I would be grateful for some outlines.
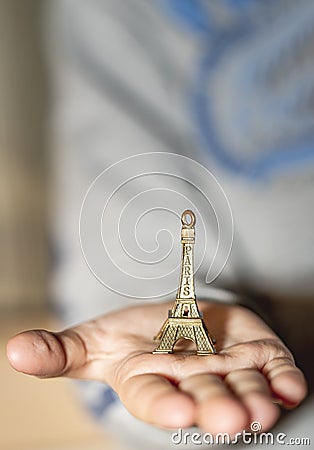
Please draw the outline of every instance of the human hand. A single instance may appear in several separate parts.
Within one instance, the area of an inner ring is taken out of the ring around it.
[[[151,354],[156,345],[152,339],[167,316],[173,302],[135,306],[123,309],[86,322],[67,330],[55,333],[42,330],[27,331],[14,336],[7,345],[7,353],[11,364],[17,371],[43,378],[64,376],[80,379],[101,381],[108,384],[115,390],[126,407],[133,415],[144,421],[166,428],[182,428],[196,424],[205,431],[215,434],[219,432],[233,434],[248,428],[252,421],[260,422],[264,431],[270,428],[276,421],[279,415],[279,409],[273,399],[290,408],[299,404],[306,395],[306,383],[302,373],[295,365],[291,354],[282,342],[266,324],[252,312],[242,307],[205,302],[198,302],[208,329],[217,342],[216,347],[218,351],[217,355],[199,356],[191,352],[194,344],[189,341],[180,341],[175,347],[183,352],[171,354]]]

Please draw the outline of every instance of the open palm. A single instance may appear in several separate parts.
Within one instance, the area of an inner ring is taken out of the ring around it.
[[[153,336],[158,332],[172,303],[149,304],[126,308],[103,316],[58,333],[53,333],[43,330],[36,330],[20,333],[9,341],[7,351],[10,362],[16,370],[40,377],[66,376],[81,379],[102,381],[108,384],[115,390],[126,407],[132,414],[144,421],[163,427],[186,427],[194,424],[211,433],[223,432],[232,434],[247,429],[252,421],[259,421],[265,431],[277,421],[279,410],[275,402],[279,402],[288,407],[296,406],[306,396],[306,383],[300,370],[295,367],[292,355],[282,342],[265,323],[253,313],[243,307],[204,302],[198,302],[208,329],[217,341],[217,355],[197,356],[192,341],[180,341],[175,348],[175,354],[152,354],[154,347]]]

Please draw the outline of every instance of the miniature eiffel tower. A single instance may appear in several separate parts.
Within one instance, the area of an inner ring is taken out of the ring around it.
[[[198,355],[206,355],[216,353],[214,346],[213,341],[209,335],[201,314],[198,309],[196,301],[194,286],[194,268],[195,218],[194,214],[191,210],[187,210],[182,213],[181,219],[182,227],[181,232],[182,254],[181,275],[176,300],[172,308],[168,313],[168,318],[163,325],[155,339],[160,342],[153,353],[172,353],[176,342],[181,338],[188,339],[194,341],[196,345]]]

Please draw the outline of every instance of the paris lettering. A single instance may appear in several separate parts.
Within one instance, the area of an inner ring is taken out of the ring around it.
[[[192,263],[191,261],[192,257],[191,253],[193,248],[189,245],[184,245],[184,249],[183,268],[183,274],[184,278],[183,293],[184,296],[189,296],[191,292],[190,290],[193,273],[192,272]]]

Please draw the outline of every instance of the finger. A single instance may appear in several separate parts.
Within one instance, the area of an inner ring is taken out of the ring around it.
[[[151,374],[145,374],[143,375],[137,375],[124,381],[121,385],[116,387],[117,392],[121,400],[129,411],[136,417],[144,421],[166,428],[183,428],[193,425],[195,418],[195,405],[193,400],[187,395],[181,392],[168,380],[162,376]]]
[[[249,419],[246,409],[241,404],[234,396],[226,386],[220,377],[212,374],[202,374],[193,376],[181,381],[179,388],[183,391],[190,394],[197,401],[197,410],[196,415],[197,425],[208,432],[213,434],[222,433],[227,433],[231,435],[241,431],[247,427]]]
[[[263,431],[269,429],[277,420],[280,414],[278,406],[273,403],[270,389],[266,379],[261,373],[253,369],[245,369],[243,370],[236,370],[229,373],[225,378],[225,382],[228,386],[240,400],[249,413],[250,419],[250,423],[254,422],[258,422],[261,424]]]
[[[33,330],[21,333],[11,338],[7,345],[7,356],[13,368],[23,373],[40,377],[53,377],[73,374],[86,364],[86,353],[84,344],[78,333],[73,330],[69,330],[59,333],[52,333],[45,330]]]
[[[273,392],[282,402],[285,407],[295,407],[304,399],[307,393],[307,385],[303,374],[295,365],[291,358],[287,357],[279,357],[281,358],[276,358],[268,362],[263,368],[263,372],[268,379]]]

